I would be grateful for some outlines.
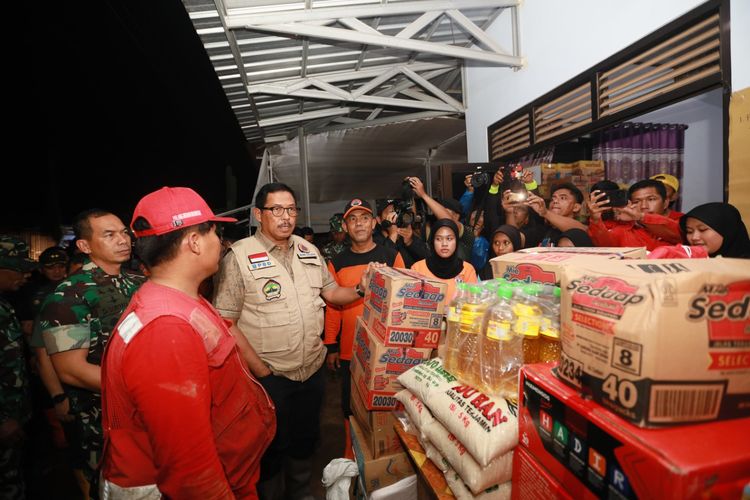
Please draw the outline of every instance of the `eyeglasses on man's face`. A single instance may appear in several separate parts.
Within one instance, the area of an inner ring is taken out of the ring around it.
[[[284,212],[290,217],[297,217],[301,209],[297,207],[290,207],[275,206],[271,207],[261,207],[261,210],[266,210],[271,212],[273,216],[277,217],[281,217]]]

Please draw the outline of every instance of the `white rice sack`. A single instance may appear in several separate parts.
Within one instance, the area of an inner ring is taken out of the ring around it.
[[[400,375],[397,380],[426,405],[434,417],[439,422],[462,443],[480,466],[485,468],[495,458],[512,450],[518,443],[517,405],[502,398],[492,397],[458,380],[444,368],[440,359],[435,358],[413,367]]]
[[[454,470],[451,469],[444,473],[445,478],[455,497],[459,500],[509,500],[511,497],[511,483],[510,481],[499,484],[487,489],[476,495],[475,496],[462,481],[460,477]]]
[[[445,473],[450,467],[448,461],[444,458],[433,444],[429,440],[425,439],[424,441],[420,440],[420,443],[424,449],[427,457],[441,472]]]
[[[412,393],[408,389],[404,389],[395,394],[395,398],[402,403],[413,426],[414,425],[421,435],[423,435],[423,429],[425,425],[432,423],[434,419],[432,415],[425,405]]]
[[[472,457],[460,441],[436,420],[421,429],[428,440],[446,460],[473,493],[478,494],[490,487],[511,480],[513,454],[512,450],[491,460],[487,467],[481,467]]]

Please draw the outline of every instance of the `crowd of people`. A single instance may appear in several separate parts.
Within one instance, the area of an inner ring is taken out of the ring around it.
[[[645,246],[652,254],[683,257],[715,256],[750,258],[750,238],[737,208],[725,203],[707,203],[682,214],[671,208],[679,195],[679,180],[666,174],[636,182],[625,191],[609,180],[595,184],[587,195],[569,182],[552,186],[548,203],[540,196],[530,171],[512,184],[498,171],[487,186],[473,187],[468,175],[462,200],[432,198],[416,176],[404,181],[428,217],[411,217],[404,223],[404,205],[393,199],[378,200],[374,209],[366,199],[354,198],[330,218],[330,241],[316,248],[312,229],[297,227],[298,201],[294,190],[281,183],[268,183],[258,191],[252,213],[260,228],[253,234],[223,242],[219,228],[236,220],[217,216],[192,188],[166,187],[144,196],[136,206],[129,227],[107,210],[93,209],[81,213],[74,222],[75,255],[57,246],[44,251],[37,262],[29,259],[27,243],[7,235],[0,236],[0,498],[24,498],[23,454],[32,414],[42,415],[57,446],[65,449],[83,498],[311,498],[312,460],[319,440],[326,368],[342,374],[341,406],[346,445],[341,456],[351,457],[349,373],[356,319],[362,313],[367,277],[378,266],[409,268],[448,283],[448,297],[458,281],[471,282],[492,278],[490,258],[535,246]],[[133,252],[143,266],[132,270]],[[585,205],[588,221],[578,217]]]

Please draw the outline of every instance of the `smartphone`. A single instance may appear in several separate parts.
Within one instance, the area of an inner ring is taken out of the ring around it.
[[[609,200],[608,206],[613,207],[624,207],[628,205],[629,200],[627,191],[621,189],[617,190],[605,191],[606,195]]]
[[[525,201],[528,197],[528,192],[526,191],[511,191],[508,196],[508,200],[513,203],[520,203]]]

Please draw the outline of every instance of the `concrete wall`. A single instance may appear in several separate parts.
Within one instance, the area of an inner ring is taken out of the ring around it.
[[[577,0],[573,2],[562,2],[558,0],[527,0],[520,9],[521,31],[521,50],[528,62],[528,67],[515,72],[506,68],[490,68],[477,63],[468,65],[466,72],[466,117],[468,162],[487,161],[487,127],[493,123],[638,40],[701,4],[703,0],[628,0]],[[750,85],[750,30],[732,29],[732,84],[735,91]],[[750,25],[750,0],[733,0],[731,4],[731,26],[745,27]],[[508,18],[510,12],[504,12],[487,31],[506,48],[511,46]]]

